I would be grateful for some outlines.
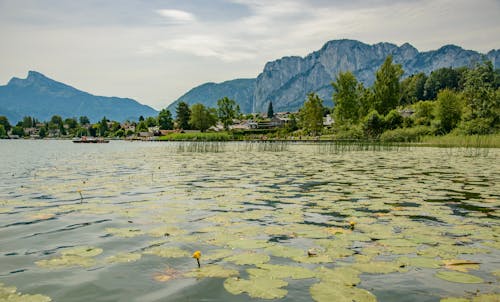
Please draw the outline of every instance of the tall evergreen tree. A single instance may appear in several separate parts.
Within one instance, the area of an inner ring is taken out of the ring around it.
[[[318,95],[314,93],[310,93],[307,100],[304,105],[300,111],[300,122],[303,129],[307,132],[313,135],[319,135],[323,127],[323,101]]]
[[[158,124],[160,129],[163,130],[172,130],[173,128],[173,119],[170,111],[166,109],[162,109],[159,113],[158,118]]]
[[[334,110],[335,121],[341,123],[348,122],[357,123],[359,119],[359,110],[360,106],[359,101],[360,97],[358,89],[358,82],[356,78],[350,71],[343,73],[342,72],[336,77],[336,81],[332,83],[334,90],[333,97],[333,101],[335,105]]]
[[[179,102],[176,108],[176,118],[177,128],[186,130],[190,129],[189,124],[190,116],[191,114],[189,106],[186,102],[182,101],[180,102]]]
[[[272,101],[270,101],[268,107],[267,112],[267,116],[268,118],[272,118],[274,115],[274,113]]]

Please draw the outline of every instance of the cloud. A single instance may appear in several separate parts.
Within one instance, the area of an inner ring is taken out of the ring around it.
[[[196,18],[192,13],[180,10],[170,9],[161,9],[155,11],[161,16],[165,18],[170,22],[175,23],[188,23],[196,21]]]

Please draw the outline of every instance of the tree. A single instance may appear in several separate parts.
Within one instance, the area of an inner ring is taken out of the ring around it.
[[[153,117],[147,117],[145,120],[146,125],[149,127],[154,127],[158,125],[157,119]]]
[[[413,118],[416,125],[430,125],[432,120],[434,119],[435,103],[437,102],[431,101],[421,101],[414,104],[413,105],[414,113],[412,117]]]
[[[7,132],[2,124],[0,124],[0,138],[5,138],[7,136]]]
[[[237,115],[236,108],[236,103],[234,100],[227,98],[229,97],[225,97],[221,99],[220,98],[217,102],[217,106],[218,106],[217,112],[219,119],[222,123],[223,124],[226,131],[229,130],[229,126],[232,124],[234,117],[235,119]]]
[[[403,118],[397,109],[393,109],[385,116],[384,121],[385,128],[390,130],[395,129],[403,125]]]
[[[424,94],[425,90],[424,87],[427,80],[427,76],[423,73],[417,73],[419,74],[409,76],[400,83],[401,93],[400,105],[407,105],[415,103],[420,100],[424,100]]]
[[[198,103],[191,106],[191,112],[190,123],[193,128],[199,130],[203,132],[210,128],[210,127],[215,125],[217,121],[217,114],[214,108],[207,108],[202,104]]]
[[[0,116],[0,125],[4,125],[3,126],[6,132],[10,131],[11,127],[10,123],[9,122],[7,117],[5,116]]]
[[[435,100],[439,91],[447,88],[452,90],[458,89],[460,80],[460,73],[456,70],[450,67],[451,68],[441,68],[436,70],[432,72],[426,81],[424,87],[424,100]]]
[[[292,132],[297,130],[299,129],[297,119],[295,114],[290,114],[289,118],[289,122],[286,124],[286,128],[288,132]]]
[[[189,129],[189,123],[191,111],[190,113],[189,105],[186,102],[180,101],[182,102],[179,102],[176,108],[176,113],[177,119],[176,117],[177,128],[182,129]]]
[[[16,135],[20,137],[23,137],[25,135],[24,130],[21,126],[16,126],[11,129],[11,133],[14,135]]]
[[[400,87],[399,80],[404,73],[400,64],[393,64],[392,56],[388,56],[382,65],[376,73],[376,79],[373,88],[374,95],[373,97],[374,107],[380,114],[385,115],[391,110],[396,108],[399,104],[400,94]]]
[[[22,123],[22,127],[26,129],[26,128],[30,128],[34,126],[34,122],[33,118],[29,116],[24,116],[26,117],[23,117]]]
[[[323,127],[323,101],[318,95],[314,93],[310,93],[307,100],[304,105],[300,111],[300,122],[303,129],[307,132],[313,135],[319,135]]]
[[[39,131],[39,137],[41,138],[45,138],[47,136],[47,132],[45,127],[41,127]]]
[[[76,119],[77,118],[68,118],[64,120],[64,124],[66,124],[67,125],[69,129],[76,129],[78,125],[78,123]]]
[[[90,121],[88,117],[86,116],[81,116],[80,115],[79,120],[80,125],[86,125],[90,124]]]
[[[350,71],[343,73],[339,73],[332,85],[334,89],[333,97],[333,101],[335,105],[334,110],[335,121],[342,123],[348,122],[353,123],[357,123],[359,119],[359,107],[360,109],[359,99],[358,82],[356,78]]]
[[[267,112],[267,116],[268,118],[272,118],[274,115],[274,113],[272,101],[270,101],[268,107]]]
[[[440,128],[446,133],[450,132],[454,128],[455,128],[461,119],[462,109],[462,101],[459,95],[453,91],[449,89],[443,89],[437,96],[436,113],[436,117],[440,122]]]
[[[383,116],[380,115],[376,110],[372,110],[364,119],[363,124],[363,128],[367,136],[374,138],[377,138],[383,132],[385,125]]]
[[[173,126],[173,121],[172,116],[170,111],[166,109],[162,109],[159,113],[158,118],[158,124],[160,129],[163,130],[172,130],[174,125]]]
[[[468,71],[465,76],[464,91],[464,95],[467,106],[470,111],[470,119],[479,118],[491,118],[493,123],[498,123],[500,116],[500,98],[499,100],[496,84],[496,75],[493,69],[492,63],[488,61],[482,64],[478,64],[475,68]]]

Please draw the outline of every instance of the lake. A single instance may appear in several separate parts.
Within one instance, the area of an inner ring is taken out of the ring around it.
[[[257,301],[273,299],[281,301],[439,301],[444,298],[499,299],[500,253],[500,149],[450,149],[403,147],[341,150],[328,144],[242,143],[156,143],[113,141],[108,144],[74,144],[70,141],[2,140],[0,146],[0,300],[15,297],[22,301]],[[195,251],[201,251],[200,268],[192,256]]]

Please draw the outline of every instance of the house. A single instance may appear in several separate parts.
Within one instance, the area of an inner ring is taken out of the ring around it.
[[[331,115],[329,114],[328,114],[324,117],[323,118],[323,126],[330,127],[334,122],[334,121]]]
[[[400,115],[404,118],[410,117],[414,114],[414,110],[410,108],[405,108],[407,109],[399,110]]]

